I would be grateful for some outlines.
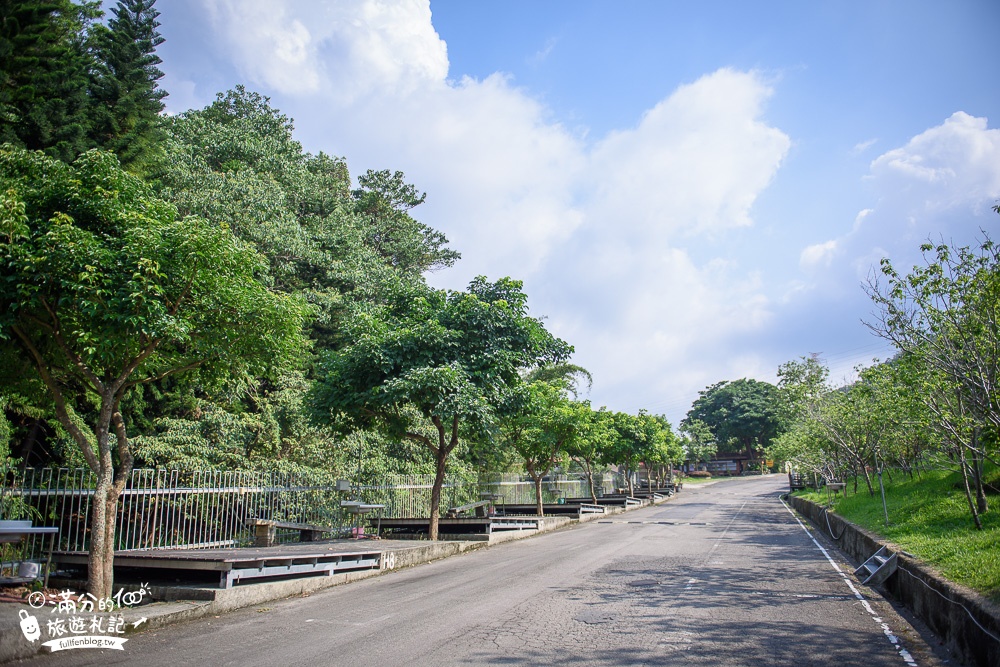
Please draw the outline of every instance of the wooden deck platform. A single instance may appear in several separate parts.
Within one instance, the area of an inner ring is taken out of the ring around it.
[[[641,504],[644,499],[637,496],[613,495],[606,495],[597,498],[597,504],[603,506],[626,507]],[[592,499],[588,498],[567,498],[566,503],[593,503]]]
[[[440,535],[489,535],[498,531],[538,529],[538,518],[515,516],[493,516],[491,517],[461,517],[453,518],[443,517],[439,519],[438,530]],[[397,533],[406,534],[428,534],[430,522],[429,518],[408,518],[390,517],[380,519],[381,530],[389,534]],[[375,520],[370,520],[374,526]]]
[[[185,572],[205,578],[217,574],[219,587],[227,589],[249,580],[296,576],[326,576],[349,571],[382,569],[387,544],[349,540],[337,541],[288,544],[274,546],[225,549],[155,549],[136,551],[120,551],[115,553],[115,569],[141,570],[151,575]],[[55,552],[51,559],[62,568],[87,570],[87,552]]]
[[[568,501],[564,503],[545,503],[542,507],[544,515],[577,516],[590,513],[603,513],[605,505],[595,505],[590,502]],[[537,504],[506,504],[498,507],[497,511],[506,516],[531,516],[537,514]]]

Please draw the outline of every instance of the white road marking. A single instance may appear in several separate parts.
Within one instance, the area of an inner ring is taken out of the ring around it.
[[[909,652],[902,646],[900,641],[885,622],[879,617],[870,604],[858,590],[844,572],[832,558],[827,551],[815,538],[784,500],[779,495],[779,499],[787,510],[840,576],[875,622],[880,628],[901,657],[909,667],[917,667],[917,663]]]
[[[711,548],[706,557],[706,562],[712,556],[714,552],[721,544],[721,540],[725,539],[728,532],[731,527],[745,507],[749,500],[745,500],[732,518],[721,535],[717,538],[715,543]]]

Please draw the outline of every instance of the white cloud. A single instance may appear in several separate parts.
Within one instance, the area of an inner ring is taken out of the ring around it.
[[[615,231],[646,231],[662,236],[681,232],[713,232],[751,224],[749,209],[757,195],[767,185],[790,147],[789,137],[760,121],[763,104],[772,92],[755,74],[723,69],[681,87],[646,113],[635,129],[615,132],[598,144],[591,157],[593,184],[603,216],[621,215],[621,223]]]
[[[828,283],[865,280],[885,256],[904,270],[919,260],[919,245],[930,238],[965,244],[970,243],[980,227],[987,227],[993,224],[991,207],[1000,196],[1000,130],[988,128],[988,120],[957,111],[941,124],[915,135],[903,146],[887,151],[872,161],[867,178],[878,198],[877,204],[858,213],[851,228],[839,237],[804,248],[800,257],[800,266],[806,270],[826,269]]]
[[[949,209],[975,207],[982,211],[984,203],[1000,196],[1000,129],[989,129],[987,119],[973,116],[959,110],[941,124],[913,137],[905,146],[886,152],[871,163],[871,176],[884,196],[890,199],[893,205],[912,214],[927,217],[934,213]]]
[[[876,144],[878,140],[874,138],[868,140],[857,143],[853,148],[852,151],[853,154],[860,154],[864,152],[869,148]]]
[[[811,269],[818,266],[829,267],[832,261],[838,245],[837,240],[830,240],[825,242],[808,246],[802,252],[800,256],[800,266],[805,269]]]
[[[302,21],[288,15],[287,3],[280,0],[205,0],[210,18],[233,56],[232,60],[254,83],[263,84],[285,93],[302,93],[315,92],[319,89],[321,77],[313,37]]]
[[[989,208],[1000,196],[1000,131],[988,127],[987,121],[958,111],[939,125],[919,133],[900,147],[887,151],[871,162],[869,174],[865,177],[877,199],[872,207],[861,210],[841,235],[805,248],[800,255],[800,268],[808,274],[808,284],[797,283],[775,318],[785,326],[793,325],[796,319],[810,321],[814,330],[812,335],[817,349],[838,350],[851,331],[847,325],[871,319],[874,307],[860,286],[877,276],[881,260],[888,257],[902,273],[921,261],[919,246],[931,238],[961,245],[974,244],[981,228],[996,227],[995,213]],[[844,374],[853,364],[870,360],[869,350],[832,363],[838,374]],[[891,355],[888,344],[870,337],[870,344],[885,346],[870,354]]]
[[[530,65],[537,66],[544,62],[553,51],[558,43],[558,38],[552,37],[547,40],[543,48],[535,52],[528,60]]]
[[[350,102],[363,95],[408,92],[430,85],[443,85],[448,73],[447,48],[431,25],[429,1],[348,0],[333,2],[296,3],[289,0],[204,0],[215,28],[234,53],[233,62],[253,81],[286,93],[298,94],[322,92],[341,102]]]
[[[369,168],[401,169],[429,198],[414,214],[445,233],[465,258],[455,268],[430,277],[436,285],[461,288],[476,274],[524,278],[534,314],[548,316],[547,325],[578,348],[575,360],[596,375],[592,399],[616,409],[658,408],[656,397],[685,393],[691,398],[707,384],[736,372],[758,374],[765,365],[752,351],[735,359],[726,351],[744,336],[758,336],[773,324],[774,306],[756,266],[713,256],[712,244],[729,234],[752,227],[751,207],[774,177],[790,147],[790,138],[761,117],[772,90],[759,73],[722,69],[678,88],[636,120],[636,125],[594,140],[564,128],[543,104],[502,74],[476,79],[447,80],[447,49],[432,27],[427,2],[386,3],[370,0],[332,4],[212,1],[230,42],[245,45],[234,52],[253,79],[278,88],[311,93],[308,106],[282,110],[294,116],[301,138],[308,147],[346,156],[354,174]],[[295,35],[294,25],[308,26],[300,64],[269,61],[265,47],[271,33]],[[236,13],[252,14],[265,5],[271,12],[272,28],[244,37]],[[298,77],[319,81],[319,89],[293,86]],[[697,254],[685,248],[698,243]]]

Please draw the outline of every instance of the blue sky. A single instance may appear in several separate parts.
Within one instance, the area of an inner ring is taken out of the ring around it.
[[[884,255],[904,269],[920,261],[918,246],[929,237],[968,244],[1000,221],[989,208],[1000,200],[1000,4],[992,0],[943,2],[769,2],[570,1],[160,0],[164,84],[170,113],[206,105],[219,93],[240,83],[271,97],[273,105],[295,119],[297,137],[309,151],[345,156],[353,175],[371,168],[399,169],[429,197],[414,215],[446,234],[464,259],[455,267],[428,277],[434,286],[461,289],[477,274],[524,279],[532,311],[577,348],[575,360],[594,374],[591,402],[627,412],[646,408],[679,422],[700,389],[719,380],[749,377],[774,381],[778,363],[820,352],[837,380],[848,379],[854,366],[891,352],[862,325],[872,310],[861,286]]]

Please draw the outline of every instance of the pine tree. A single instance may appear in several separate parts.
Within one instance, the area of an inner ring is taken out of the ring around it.
[[[94,141],[99,147],[115,152],[124,167],[138,173],[146,172],[159,154],[161,141],[164,137],[159,116],[164,108],[163,99],[168,94],[159,88],[157,81],[164,76],[157,66],[162,62],[154,50],[165,41],[157,30],[159,12],[154,9],[155,0],[120,0],[112,11],[113,16],[107,27],[97,26],[94,32],[94,43],[99,64],[92,77],[91,94],[94,109],[92,135]]]
[[[93,61],[86,48],[87,26],[99,14],[99,2],[75,3],[71,0],[0,0],[0,143],[7,142],[33,150],[41,150],[61,160],[70,161],[89,147],[88,77]]]

